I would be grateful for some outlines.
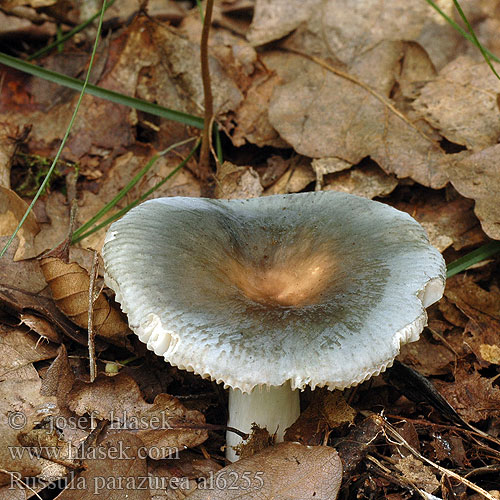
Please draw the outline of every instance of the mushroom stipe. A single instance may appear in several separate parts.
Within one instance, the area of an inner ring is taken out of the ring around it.
[[[148,347],[173,365],[219,382],[230,389],[228,425],[248,433],[253,421],[280,439],[299,414],[298,391],[306,386],[343,389],[360,383],[390,366],[403,344],[417,340],[427,320],[425,308],[441,298],[445,282],[445,263],[439,252],[431,246],[423,228],[407,214],[384,204],[347,194],[328,191],[274,196],[245,200],[218,200],[177,197],[150,200],[135,208],[110,227],[103,250],[107,284],[115,291],[117,300],[128,317],[131,328]],[[228,432],[228,458],[236,459],[232,446],[240,442],[240,437]]]

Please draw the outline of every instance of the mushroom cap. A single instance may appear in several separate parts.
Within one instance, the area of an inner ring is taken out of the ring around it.
[[[445,263],[439,252],[429,244],[425,231],[412,217],[387,205],[344,193],[328,191],[273,196],[244,200],[219,200],[179,197],[154,199],[141,204],[110,227],[103,249],[107,282],[129,319],[130,327],[149,348],[173,365],[246,392],[259,385],[279,386],[289,380],[293,388],[324,386],[341,389],[360,383],[390,366],[403,344],[417,340],[427,320],[425,308],[442,297],[445,280]]]

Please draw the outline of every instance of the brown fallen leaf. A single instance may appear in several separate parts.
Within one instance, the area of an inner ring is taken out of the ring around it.
[[[153,500],[183,500],[187,495],[195,490],[199,478],[206,478],[213,477],[222,467],[215,460],[208,458],[202,458],[198,455],[187,450],[179,454],[176,460],[148,461],[148,473],[151,479],[150,483],[151,485],[150,490]]]
[[[10,181],[11,165],[12,160],[16,147],[16,136],[20,135],[19,129],[12,124],[8,123],[0,123],[0,184],[3,188],[10,189],[11,185]]]
[[[434,438],[431,443],[434,449],[436,456],[436,460],[440,462],[444,460],[451,460],[453,464],[463,467],[470,464],[465,451],[463,441],[461,437],[453,434],[452,432],[440,433],[436,432],[434,433]]]
[[[376,164],[368,164],[361,167],[354,167],[348,170],[329,175],[328,174],[323,190],[330,190],[341,191],[371,199],[380,196],[386,196],[392,192],[398,184],[397,180],[394,176],[385,174]]]
[[[449,374],[452,370],[454,361],[456,361],[456,354],[447,346],[433,340],[427,332],[422,335],[418,341],[402,346],[398,360],[412,367],[424,376]]]
[[[468,348],[472,350],[479,361],[489,363],[497,361],[495,346],[500,345],[500,293],[497,289],[485,290],[475,283],[471,277],[466,275],[457,275],[448,280],[445,297],[461,311],[469,320],[465,328],[462,341]]]
[[[441,70],[439,74],[422,88],[419,96],[413,104],[414,108],[424,116],[429,123],[451,142],[463,145],[472,150],[477,151],[496,144],[500,133],[500,124],[498,117],[497,96],[500,91],[500,83],[485,61],[478,62],[466,56],[462,56],[457,58]],[[495,68],[500,72],[500,64]]]
[[[0,385],[0,433],[2,437],[2,446],[0,446],[0,469],[21,475],[17,477],[36,476],[42,472],[43,465],[40,459],[27,453],[20,444],[18,440],[18,435],[30,431],[45,418],[58,413],[55,403],[55,398],[40,395],[41,381],[33,365],[29,364],[16,370],[3,373]],[[9,475],[2,472],[0,476],[0,484],[7,484],[12,480]]]
[[[32,331],[37,333],[40,337],[38,342],[43,341],[47,342],[61,343],[61,336],[52,324],[43,318],[39,316],[29,313],[20,313],[20,323],[28,327]]]
[[[355,165],[369,155],[387,174],[394,173],[398,178],[409,177],[424,185],[439,188],[446,184],[447,178],[444,167],[449,160],[439,146],[431,130],[396,109],[389,96],[396,80],[387,76],[394,74],[405,52],[405,44],[400,42],[383,42],[368,50],[352,64],[348,72],[361,82],[370,82],[364,87],[336,74],[315,62],[302,60],[302,56],[295,55],[282,60],[276,59],[276,65],[287,64],[287,73],[293,72],[294,76],[274,92],[269,109],[270,122],[285,140],[299,153],[313,158],[336,157]]]
[[[241,146],[247,141],[260,147],[269,146],[280,148],[285,148],[289,147],[288,143],[280,137],[269,121],[268,112],[268,106],[274,89],[281,81],[277,75],[271,73],[253,79],[250,88],[246,91],[244,99],[238,108],[235,110],[234,115],[231,119],[236,125],[234,130],[230,131],[230,136],[235,146]],[[226,124],[226,129],[229,130],[229,124]]]
[[[266,428],[262,428],[254,423],[251,428],[250,437],[245,441],[233,447],[240,460],[241,459],[250,457],[272,445],[275,443],[274,436],[271,436]]]
[[[451,246],[456,250],[460,250],[465,247],[471,247],[485,242],[486,238],[479,225],[477,218],[474,214],[472,201],[461,197],[456,192],[450,193],[426,190],[416,194],[409,200],[403,198],[392,205],[396,208],[406,212],[413,217],[425,228],[432,245],[442,252]]]
[[[46,280],[49,285],[57,307],[76,324],[83,328],[87,328],[88,324],[89,293],[90,279],[88,272],[76,263],[66,263],[60,259],[53,257],[47,257],[42,259],[40,264]],[[101,291],[93,304],[93,324],[97,334],[118,345],[127,346],[126,337],[128,331],[128,326],[124,321],[117,309],[111,306]]]
[[[439,488],[440,484],[439,480],[438,480],[430,467],[424,464],[413,456],[409,455],[400,459],[396,462],[395,466],[402,474],[405,479],[408,480],[419,488],[430,494],[434,492]]]
[[[256,0],[253,19],[247,35],[248,40],[255,45],[261,45],[278,39],[287,35],[310,17],[313,10],[322,3],[318,0],[314,0],[306,2],[298,0],[293,1],[289,0]]]
[[[253,456],[236,462],[222,469],[212,478],[198,483],[198,490],[188,496],[189,500],[222,500],[237,499],[288,500],[335,500],[339,491],[342,479],[342,463],[336,451],[332,448],[324,446],[308,446],[287,442],[268,448]]]
[[[493,379],[488,379],[476,371],[468,371],[465,366],[460,365],[455,373],[455,381],[451,383],[438,380],[433,381],[439,391],[453,407],[462,418],[469,422],[477,422],[489,418],[498,418],[500,415],[500,389],[493,385]]]
[[[216,183],[215,196],[219,199],[232,199],[253,198],[258,197],[262,194],[263,190],[259,177],[256,171],[251,167],[238,166],[226,161],[218,169],[215,177]]]
[[[290,168],[273,184],[264,191],[264,195],[282,194],[299,192],[316,179],[310,165],[310,163],[308,159],[304,157],[297,157],[290,162]]]
[[[343,424],[353,424],[357,412],[347,404],[342,395],[341,391],[316,390],[313,394],[313,400],[305,411],[301,413],[298,419],[292,426],[288,428],[285,434],[285,440],[297,442],[308,445],[318,445],[322,443],[331,429],[338,427]]]
[[[13,191],[0,185],[0,236],[11,236],[28,208],[28,204],[23,200]],[[33,247],[34,243],[34,237],[41,230],[33,213],[31,211],[17,235],[19,240],[19,244],[13,260],[17,261],[35,256],[36,254]]]
[[[475,200],[475,206],[474,210],[481,223],[484,232],[493,239],[500,239],[500,211],[498,207],[498,201],[500,197],[500,167],[497,160],[500,152],[500,145],[495,145],[457,161],[447,169],[450,180],[457,191],[464,196]],[[498,115],[497,109],[494,116]]]
[[[123,432],[108,437],[98,444],[87,449],[83,455],[87,457],[84,461],[85,470],[80,473],[69,478],[67,482],[67,487],[57,496],[55,500],[74,500],[76,495],[79,500],[93,500],[98,496],[107,500],[151,500],[150,488],[146,460],[142,454],[143,444],[140,438],[128,432]]]
[[[2,361],[0,368],[0,377],[21,367],[37,361],[48,359],[55,357],[56,351],[55,346],[40,342],[36,334],[28,332],[21,328],[11,328],[4,325],[0,324],[0,357]]]
[[[151,148],[139,151],[129,151],[113,159],[108,171],[99,180],[99,191],[95,193],[87,189],[81,193],[77,215],[78,225],[83,224],[90,219],[109,202],[143,169],[151,158],[157,151]],[[169,175],[188,154],[189,149],[177,149],[175,153],[160,157],[151,169],[136,185],[129,193],[127,197],[116,206],[115,211],[124,207],[133,200],[138,198]],[[188,169],[183,169],[167,182],[161,186],[153,193],[152,197],[173,196],[188,196],[197,197],[201,195],[200,183]],[[86,248],[91,248],[101,251],[107,228],[105,227],[82,240],[81,244]],[[181,152],[181,158],[177,152]],[[109,215],[113,214],[112,210]]]
[[[282,156],[274,155],[268,157],[265,165],[255,167],[255,169],[259,175],[261,184],[264,188],[267,188],[276,182],[285,172],[289,166],[289,161],[284,159]]]
[[[142,441],[150,457],[154,459],[160,459],[165,458],[187,447],[194,447],[204,442],[208,436],[207,431],[202,428],[205,423],[204,417],[200,412],[193,410],[186,410],[177,399],[167,394],[159,394],[151,405],[145,402],[137,385],[130,377],[121,373],[113,377],[99,376],[92,385],[77,381],[68,397],[68,405],[70,409],[79,415],[92,414],[98,419],[110,421],[109,431],[131,429]]]
[[[352,164],[340,158],[332,157],[328,157],[326,158],[317,158],[313,159],[311,163],[311,167],[316,175],[316,190],[321,190],[324,184],[323,179],[326,175],[335,173],[350,169],[352,166]]]

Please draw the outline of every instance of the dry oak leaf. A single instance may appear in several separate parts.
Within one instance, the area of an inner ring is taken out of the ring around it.
[[[69,479],[67,487],[57,496],[55,500],[93,500],[97,497],[107,500],[151,500],[146,460],[141,451],[143,444],[140,438],[130,433],[122,432],[108,437],[95,446],[96,453],[92,449],[88,449],[88,457],[84,462],[85,470]]]
[[[0,358],[2,362],[0,366],[0,378],[4,376],[7,372],[13,371],[25,365],[42,360],[54,358],[56,354],[56,348],[52,345],[48,345],[43,342],[40,342],[38,336],[19,328],[11,328],[5,325],[0,324]]]
[[[386,174],[375,164],[368,164],[361,167],[354,167],[350,169],[329,175],[322,190],[332,190],[344,192],[372,199],[379,196],[386,196],[392,192],[398,184],[398,182],[395,176]]]
[[[28,208],[28,204],[23,200],[13,191],[0,185],[0,236],[11,236]],[[40,229],[36,218],[31,211],[17,235],[19,239],[19,244],[13,260],[16,261],[36,256],[33,246],[34,242],[34,238]]]
[[[247,39],[254,45],[261,45],[276,40],[285,36],[295,29],[302,23],[308,20],[314,10],[321,4],[321,0],[256,0],[253,19],[247,34]]]
[[[299,153],[313,158],[336,157],[352,164],[357,164],[368,155],[388,174],[393,173],[400,178],[409,177],[426,186],[441,188],[448,182],[445,167],[449,161],[437,143],[420,124],[396,110],[389,97],[396,82],[394,75],[398,70],[406,45],[401,42],[383,42],[368,51],[352,65],[349,71],[359,82],[370,82],[369,87],[372,91],[336,74],[320,65],[296,55],[287,59],[289,67],[296,68],[295,75],[290,81],[275,89],[269,108],[270,122],[284,139]]]
[[[497,289],[485,290],[478,285],[467,275],[457,275],[448,280],[444,296],[451,302],[464,314],[469,318],[463,336],[463,343],[468,349],[472,349],[478,360],[488,363],[495,363],[498,359],[496,354],[500,341],[500,293]]]
[[[474,210],[485,233],[492,238],[500,240],[500,211],[499,207],[500,191],[500,166],[498,159],[500,152],[500,145],[497,144],[467,157],[449,166],[447,170],[450,180],[457,191],[465,197],[474,199],[476,203]],[[500,116],[497,109],[498,120],[500,125]]]
[[[356,415],[356,411],[347,404],[342,395],[341,391],[336,391],[332,392],[324,389],[314,391],[313,396],[313,400],[305,411],[301,413],[297,421],[285,431],[285,440],[290,441],[295,441],[310,445],[318,445],[323,442],[325,437],[331,429],[338,427],[344,423],[352,424]]]
[[[405,479],[409,480],[418,487],[428,493],[432,493],[438,489],[440,485],[440,483],[430,467],[425,465],[419,460],[410,455],[400,459],[394,466],[401,472]]]
[[[263,190],[258,174],[251,166],[237,166],[226,160],[217,170],[215,196],[219,199],[230,199],[253,198],[258,197],[262,194]]]
[[[42,396],[40,392],[41,386],[41,381],[33,365],[29,363],[16,370],[3,373],[0,385],[0,434],[2,438],[2,444],[0,448],[0,469],[12,472],[19,472],[22,477],[29,476],[35,476],[41,473],[43,468],[43,461],[24,452],[18,439],[19,434],[29,432],[46,417],[56,414],[57,410],[55,403],[55,398]],[[0,472],[0,484],[7,484],[10,480],[10,476]],[[20,450],[16,456],[16,450]]]
[[[203,458],[198,454],[187,450],[179,454],[176,460],[148,461],[148,474],[151,479],[151,500],[184,500],[189,493],[195,490],[198,478],[203,478],[215,475],[222,467],[215,460]]]
[[[442,252],[452,245],[455,250],[483,243],[486,238],[480,227],[479,222],[474,214],[472,200],[458,196],[454,199],[449,199],[448,192],[428,191],[414,197],[409,201],[404,199],[396,202],[393,207],[406,212],[416,219],[425,229],[432,245]]]
[[[292,160],[288,169],[275,183],[265,190],[264,195],[268,195],[292,193],[300,192],[308,185],[315,180],[315,176],[310,166],[310,161],[304,157],[299,157]]]
[[[472,150],[476,151],[497,144],[500,133],[500,116],[497,103],[497,98],[500,91],[500,82],[485,62],[477,62],[466,56],[461,56],[443,68],[436,77],[421,89],[419,98],[413,103],[413,107],[435,128],[451,142],[463,145]],[[500,65],[495,63],[497,71],[500,71]]]
[[[50,287],[55,303],[60,310],[77,325],[83,328],[88,328],[89,291],[90,279],[88,272],[77,263],[66,263],[62,260],[54,257],[46,257],[41,260],[41,268],[46,280]],[[126,335],[128,331],[128,326],[124,321],[117,309],[111,307],[102,291],[95,301],[93,307],[93,324],[97,334],[118,345],[126,346]]]
[[[464,366],[459,367],[455,374],[455,383],[449,383],[438,380],[433,381],[439,391],[452,406],[462,418],[469,422],[477,422],[489,418],[498,418],[500,415],[500,389],[493,385],[493,379],[488,379],[482,376],[476,371],[469,373]]]
[[[208,437],[207,431],[203,429],[205,418],[200,412],[193,410],[188,410],[175,398],[167,394],[158,394],[152,404],[146,403],[136,382],[130,377],[121,373],[113,377],[100,376],[91,384],[80,382],[76,382],[68,396],[68,407],[78,415],[91,414],[98,418],[110,421],[110,432],[117,429],[124,430],[130,430],[140,437],[148,451],[149,456],[154,459],[160,459],[165,458],[187,447],[194,447],[204,442]]]
[[[222,469],[211,479],[199,482],[197,491],[188,496],[188,500],[229,500],[233,499],[288,500],[336,500],[342,479],[342,464],[338,454],[333,448],[322,446],[306,446],[296,443],[287,442],[266,449],[252,456],[238,461]]]

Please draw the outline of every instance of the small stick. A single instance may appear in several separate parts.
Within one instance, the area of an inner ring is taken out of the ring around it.
[[[490,493],[458,474],[435,463],[422,455],[409,444],[397,431],[391,424],[386,421],[384,426],[386,430],[386,434],[388,442],[404,447],[414,455],[415,457],[431,466],[439,471],[442,475],[453,478],[464,484],[469,488],[475,491],[489,500],[496,500]]]
[[[201,71],[204,94],[204,125],[202,139],[199,162],[199,174],[202,179],[206,180],[210,173],[209,163],[210,141],[210,126],[213,114],[213,99],[211,87],[209,66],[208,53],[208,40],[213,8],[213,0],[207,0],[200,45]]]
[[[90,367],[90,380],[92,383],[95,379],[97,374],[97,369],[95,357],[95,332],[93,329],[93,308],[96,297],[95,296],[95,284],[97,276],[98,266],[98,255],[95,249],[92,264],[90,275],[89,294],[88,321],[88,344]]]

